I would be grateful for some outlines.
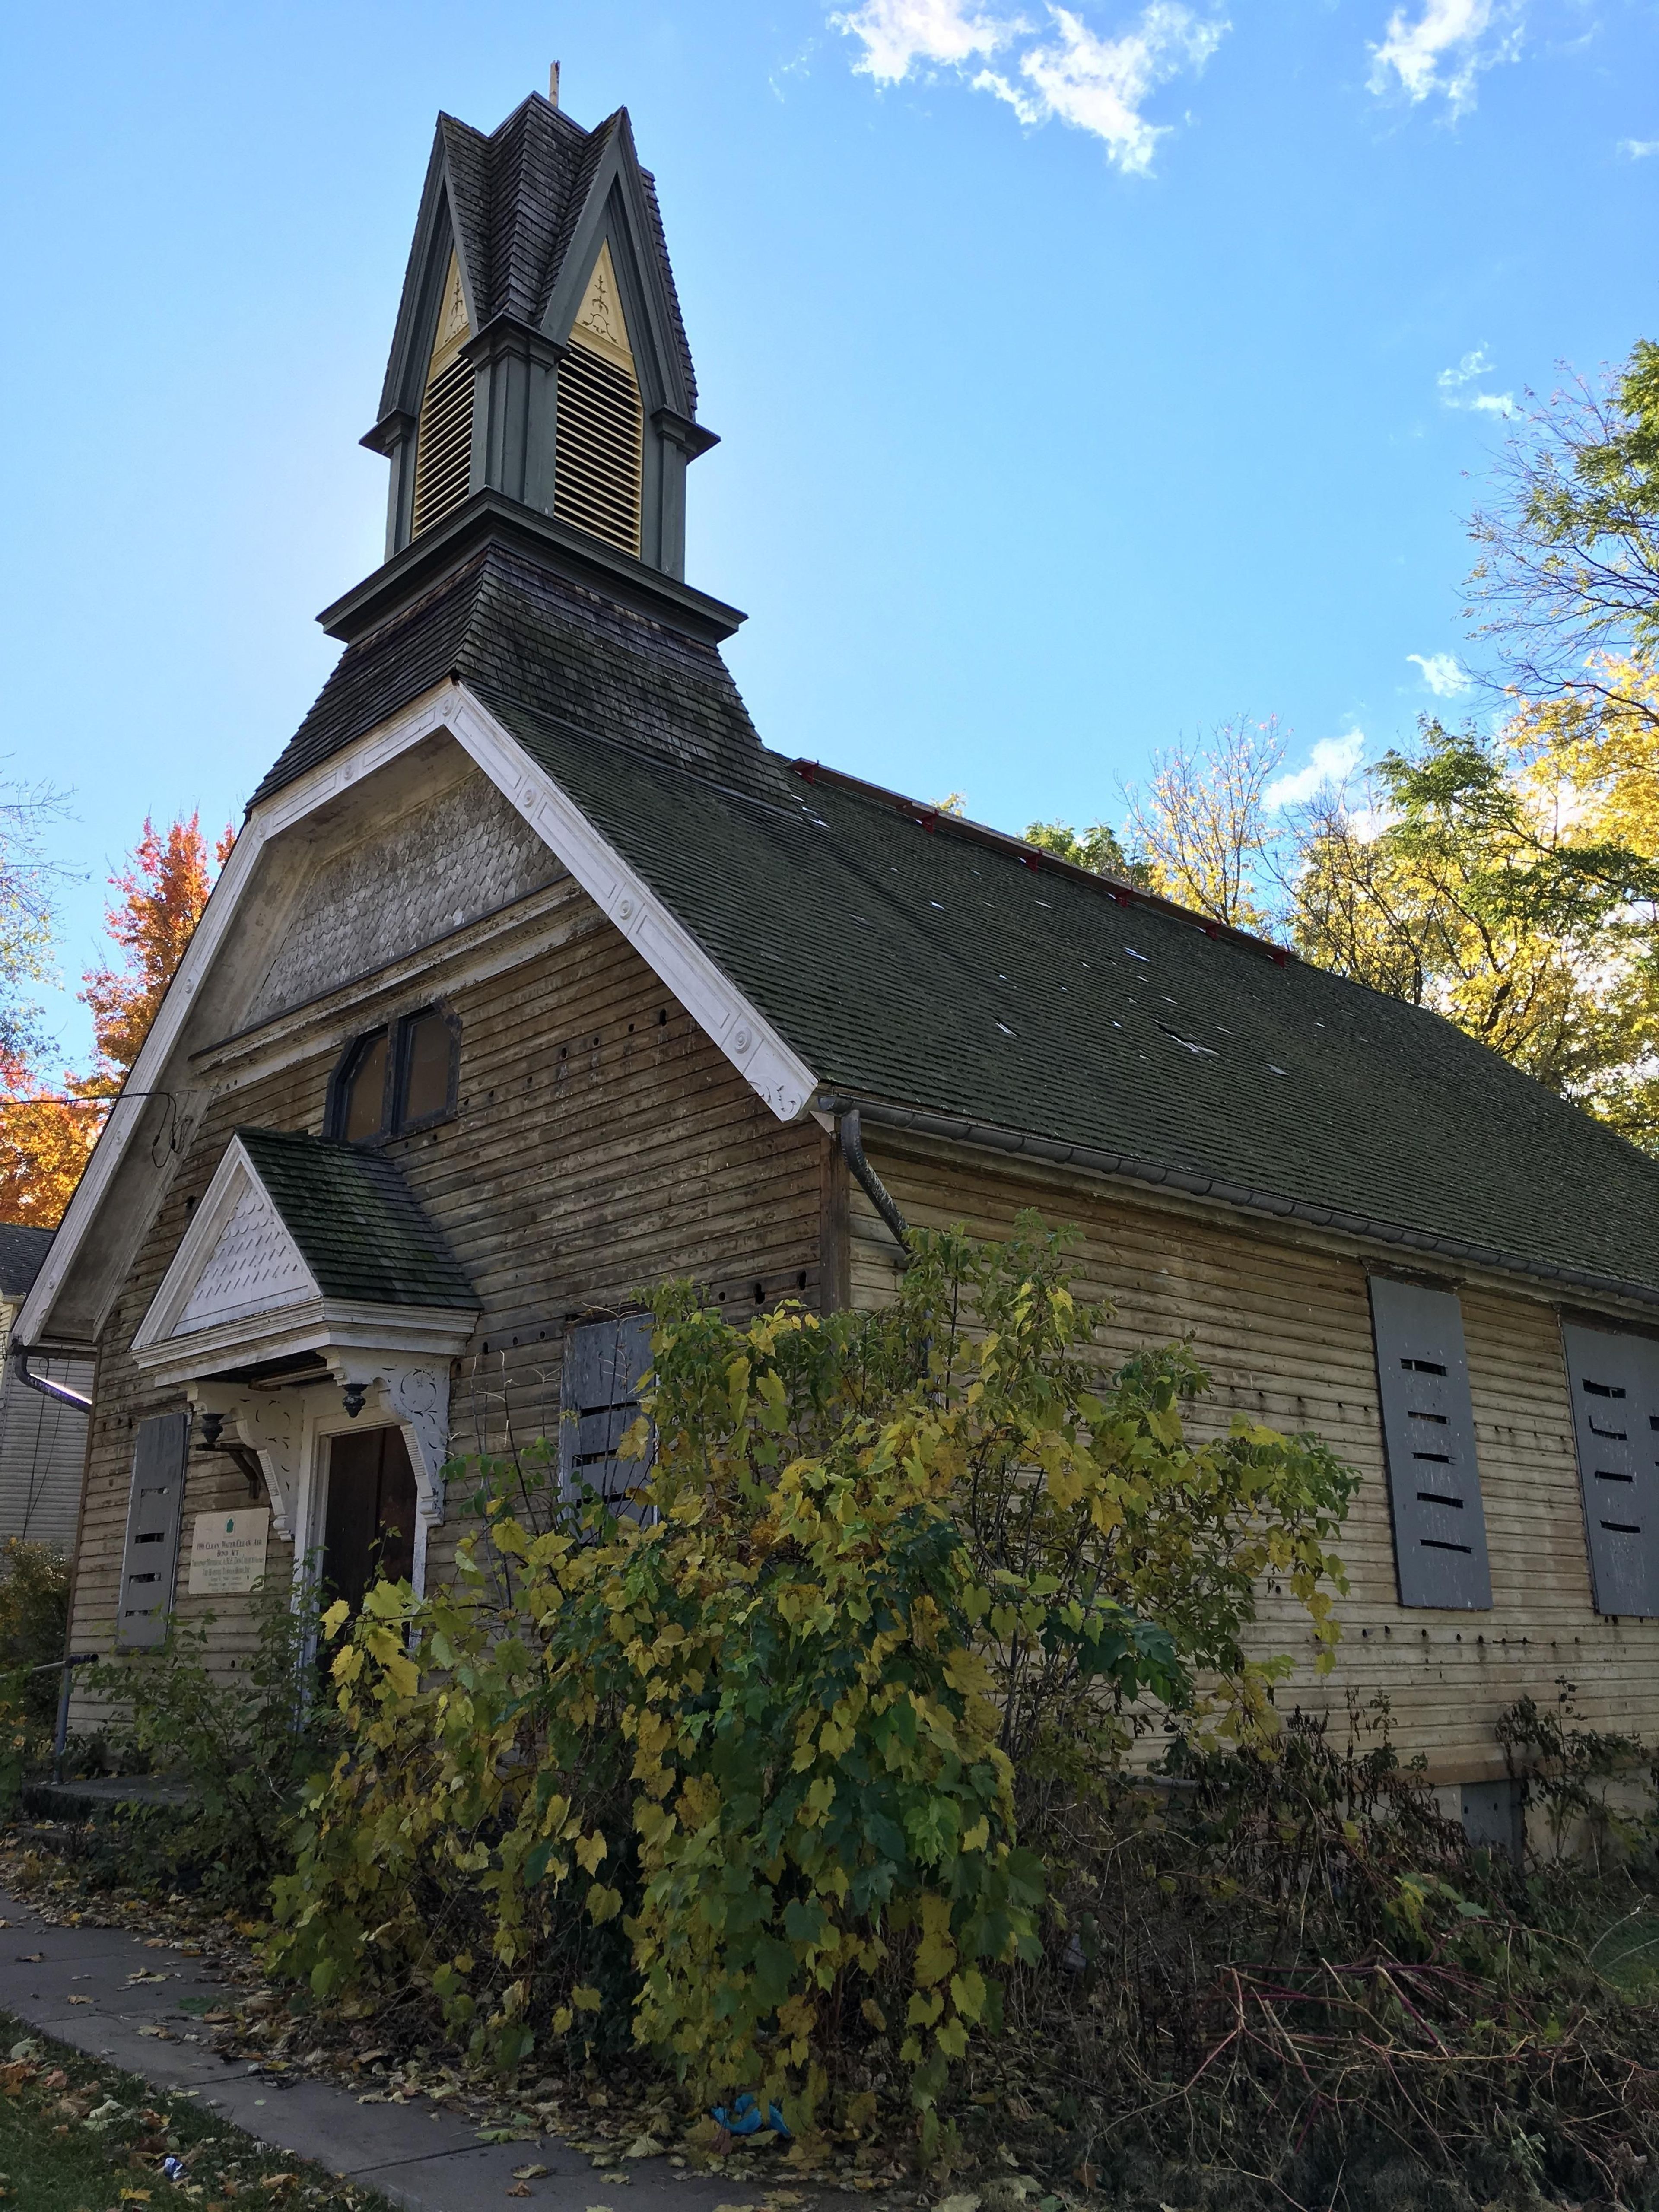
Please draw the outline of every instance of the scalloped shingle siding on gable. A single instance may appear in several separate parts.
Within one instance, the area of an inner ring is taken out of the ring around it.
[[[255,1024],[407,954],[556,879],[563,871],[543,842],[481,772],[475,772],[427,803],[316,865],[291,909],[288,931],[246,1018]]]

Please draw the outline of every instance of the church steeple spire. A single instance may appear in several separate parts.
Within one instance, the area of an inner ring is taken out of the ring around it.
[[[440,116],[378,420],[363,442],[391,459],[386,551],[389,559],[486,490],[498,492],[676,579],[684,574],[685,467],[716,440],[696,421],[696,388],[651,175],[639,166],[625,109],[585,132],[549,99],[533,94],[489,137]]]

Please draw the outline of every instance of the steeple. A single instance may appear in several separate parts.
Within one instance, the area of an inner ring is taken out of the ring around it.
[[[626,109],[586,132],[550,100],[534,93],[489,137],[441,114],[407,271],[378,420],[362,442],[390,459],[386,558],[446,521],[478,493],[493,490],[676,580],[684,574],[685,467],[717,441],[696,421],[696,386],[650,173],[639,166]]]

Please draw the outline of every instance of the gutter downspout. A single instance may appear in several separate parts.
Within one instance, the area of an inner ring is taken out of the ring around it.
[[[30,1389],[51,1400],[89,1414],[93,1409],[93,1401],[65,1386],[32,1374],[28,1364],[35,1348],[15,1341],[11,1348],[12,1362],[19,1378]]]
[[[840,1149],[851,1173],[860,1183],[902,1251],[906,1266],[909,1261],[908,1226],[898,1207],[875,1170],[868,1164],[862,1144],[860,1111],[855,1107],[842,1114],[839,1127]]]

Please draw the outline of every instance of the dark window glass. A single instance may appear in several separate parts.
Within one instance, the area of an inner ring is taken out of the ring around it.
[[[453,1040],[448,1024],[436,1012],[428,1012],[411,1018],[405,1026],[404,1045],[405,1075],[400,1121],[403,1125],[419,1121],[446,1112],[449,1103]]]
[[[347,1080],[342,1133],[347,1141],[362,1141],[380,1134],[384,1123],[386,1084],[388,1044],[385,1031],[362,1044]]]
[[[356,1611],[371,1582],[380,1577],[394,1582],[412,1574],[416,1493],[413,1473],[402,1431],[393,1425],[336,1436],[330,1443],[322,1577],[328,1597],[343,1597]]]

